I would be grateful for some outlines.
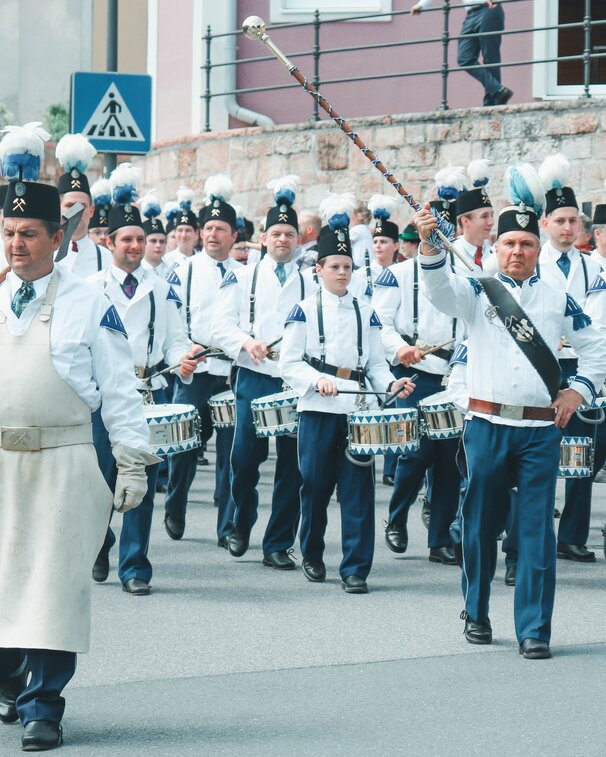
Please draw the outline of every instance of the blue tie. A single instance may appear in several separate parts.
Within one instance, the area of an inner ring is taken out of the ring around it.
[[[223,279],[226,273],[226,270],[222,261],[216,264],[219,270],[220,270],[222,279]]]
[[[32,282],[24,281],[13,297],[11,306],[14,313],[19,318],[28,304],[35,298],[35,290]]]
[[[138,286],[138,280],[133,274],[129,273],[126,276],[122,285],[122,288],[126,296],[131,300],[134,295]]]
[[[287,277],[283,262],[276,265],[275,273],[279,281],[281,286],[283,286],[285,282]]]
[[[561,257],[556,261],[559,267],[565,276],[567,278],[568,278],[570,271],[571,266],[571,262],[569,258],[568,253],[562,253]]]

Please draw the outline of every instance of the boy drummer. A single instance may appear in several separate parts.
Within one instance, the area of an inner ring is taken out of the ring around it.
[[[340,390],[355,390],[365,386],[381,392],[401,390],[399,396],[407,397],[415,385],[406,377],[395,381],[386,364],[379,334],[380,322],[368,304],[354,298],[348,290],[353,268],[351,246],[347,229],[353,201],[348,195],[331,195],[321,208],[330,223],[320,233],[318,260],[316,270],[323,283],[322,289],[295,306],[288,317],[281,350],[280,375],[299,395],[298,453],[302,478],[301,499],[302,515],[300,536],[304,575],[312,582],[324,582],[326,573],[323,557],[328,505],[336,483],[339,487],[342,524],[342,559],[339,570],[343,589],[348,593],[368,593],[366,579],[370,571],[374,548],[374,477],[372,465],[355,463],[345,454],[347,447],[347,414],[355,409],[355,395],[339,394]],[[373,395],[366,398],[370,407],[378,405]]]

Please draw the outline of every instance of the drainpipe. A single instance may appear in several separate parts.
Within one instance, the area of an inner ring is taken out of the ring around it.
[[[274,121],[268,116],[240,106],[234,94],[225,96],[225,107],[230,115],[245,123],[262,127],[270,127],[275,125]],[[237,0],[228,0],[225,15],[226,27],[229,32],[237,29]],[[236,60],[237,36],[229,36],[224,38],[225,46],[225,60]],[[232,91],[236,89],[236,65],[226,67],[225,84],[225,91]]]

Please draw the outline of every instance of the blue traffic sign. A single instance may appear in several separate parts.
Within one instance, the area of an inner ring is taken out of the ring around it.
[[[73,133],[82,133],[100,153],[140,154],[148,153],[151,148],[151,122],[152,80],[150,75],[123,74],[115,72],[74,72],[71,81],[71,129]]]

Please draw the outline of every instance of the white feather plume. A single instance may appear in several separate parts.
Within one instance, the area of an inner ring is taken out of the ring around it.
[[[539,175],[532,165],[528,163],[524,163],[515,166],[511,166],[506,169],[504,180],[505,188],[509,199],[515,204],[522,202],[529,207],[533,207],[538,216],[541,215],[545,202],[545,188]]]
[[[232,206],[236,214],[237,219],[238,218],[244,218],[244,211],[241,205],[234,205]]]
[[[450,166],[440,170],[435,175],[434,180],[437,188],[446,187],[451,187],[460,192],[465,190],[466,186],[466,176],[464,168],[461,166]]]
[[[233,184],[230,178],[224,174],[216,174],[208,177],[204,186],[204,190],[206,197],[205,201],[207,205],[209,203],[216,198],[228,203],[233,193]]]
[[[133,166],[131,162],[124,162],[115,169],[110,176],[110,184],[113,190],[121,186],[131,186],[137,188],[141,181],[141,170],[137,167]]]
[[[147,217],[147,211],[152,207],[158,208],[154,215],[159,215],[161,206],[159,197],[155,188],[150,190],[140,199],[139,204],[142,213]]]
[[[319,210],[327,222],[334,216],[344,214],[350,217],[355,207],[355,197],[353,193],[348,192],[346,193],[331,193],[320,203]]]
[[[111,185],[109,180],[105,178],[100,178],[93,183],[90,188],[91,196],[94,202],[100,197],[107,197],[111,198]]]
[[[561,188],[568,185],[571,166],[567,158],[561,152],[545,157],[539,168],[539,176],[544,186],[547,190]]]
[[[382,217],[388,218],[395,212],[400,204],[395,197],[381,194],[373,194],[368,201],[368,209],[372,212],[374,217],[376,211],[381,209],[387,212]]]
[[[0,133],[3,137],[0,143],[0,158],[4,158],[6,155],[27,152],[41,159],[44,157],[44,143],[50,139],[50,135],[43,127],[41,122],[28,122],[22,126],[16,125],[8,125],[3,128]]]
[[[178,211],[179,207],[178,203],[172,200],[165,203],[161,211],[166,215],[172,212]]]
[[[488,169],[489,167],[489,161],[485,159],[474,159],[467,165],[467,174],[473,185],[477,187],[486,185],[488,183],[489,173]]]
[[[59,141],[56,146],[55,154],[58,161],[63,168],[67,173],[75,168],[84,174],[97,152],[94,146],[81,134],[65,134]]]
[[[276,190],[285,189],[292,191],[296,196],[301,179],[298,175],[288,175],[269,181],[267,185],[268,189],[275,193]]]
[[[178,189],[176,194],[177,198],[177,202],[181,205],[188,202],[191,204],[193,200],[194,196],[194,192],[189,188],[182,185]]]

